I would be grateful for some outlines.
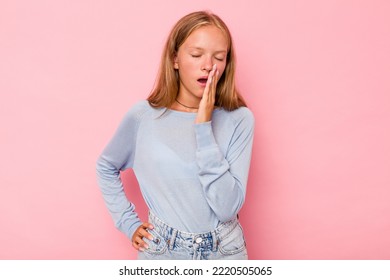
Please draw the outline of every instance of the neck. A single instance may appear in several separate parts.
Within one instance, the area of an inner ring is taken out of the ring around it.
[[[185,108],[189,109],[193,109],[195,110],[199,109],[199,107],[191,106],[189,106],[178,100],[178,98],[176,98],[175,101],[180,105]]]

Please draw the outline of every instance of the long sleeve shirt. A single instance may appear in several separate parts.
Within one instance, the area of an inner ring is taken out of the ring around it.
[[[196,113],[181,112],[165,108],[152,108],[147,101],[143,100],[134,105],[125,116],[115,134],[102,153],[97,161],[97,174],[99,186],[106,204],[117,228],[127,235],[130,239],[141,222],[135,210],[134,204],[127,199],[123,189],[120,172],[128,168],[132,168],[139,184],[141,192],[149,209],[158,217],[167,224],[182,231],[194,233],[213,231],[220,222],[228,221],[236,216],[244,202],[252,148],[254,128],[254,118],[252,112],[245,106],[230,112],[219,108],[213,110],[212,121],[195,124]]]

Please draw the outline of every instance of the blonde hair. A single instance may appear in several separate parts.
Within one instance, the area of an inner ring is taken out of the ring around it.
[[[173,28],[170,33],[166,42],[162,55],[160,67],[154,88],[147,99],[150,105],[157,108],[163,107],[168,108],[174,103],[178,93],[180,83],[178,70],[174,68],[174,58],[177,53],[179,48],[190,35],[194,31],[200,27],[213,25],[220,29],[225,35],[228,41],[228,51],[226,59],[226,65],[225,70],[220,79],[217,85],[215,105],[223,108],[226,110],[231,111],[246,105],[244,100],[236,88],[235,83],[235,54],[233,46],[231,34],[225,23],[216,15],[206,11],[197,11],[189,14],[180,19]]]

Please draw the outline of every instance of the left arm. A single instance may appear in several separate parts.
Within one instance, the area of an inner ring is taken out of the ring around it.
[[[195,130],[197,142],[197,147],[196,158],[199,169],[198,175],[208,203],[220,221],[227,221],[235,217],[241,208],[245,200],[246,188],[250,164],[253,140],[254,128],[254,119],[252,114],[249,110],[245,110],[241,118],[238,122],[232,137],[230,141],[226,157],[224,156],[215,140],[211,124],[211,121],[198,124],[195,124]]]
[[[228,150],[225,158],[215,140],[212,128],[211,121],[212,114],[214,107],[216,90],[219,74],[215,64],[210,72],[206,87],[200,103],[198,113],[195,122],[195,131],[197,143],[197,147],[196,158],[199,169],[199,178],[205,194],[208,203],[220,221],[227,221],[236,216],[244,203],[253,142],[254,122],[253,114],[248,110],[244,110],[242,114],[235,124],[235,129],[229,144]]]

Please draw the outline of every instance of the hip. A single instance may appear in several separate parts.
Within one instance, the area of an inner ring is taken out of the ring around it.
[[[199,233],[192,233],[181,231],[165,223],[154,214],[149,211],[149,222],[154,225],[154,229],[148,231],[153,236],[153,240],[143,239],[148,244],[149,248],[142,252],[138,252],[138,259],[148,259],[152,260],[159,259],[210,259],[222,260],[225,259],[248,259],[245,240],[243,230],[237,218],[224,222],[219,223],[216,229],[212,231]]]

